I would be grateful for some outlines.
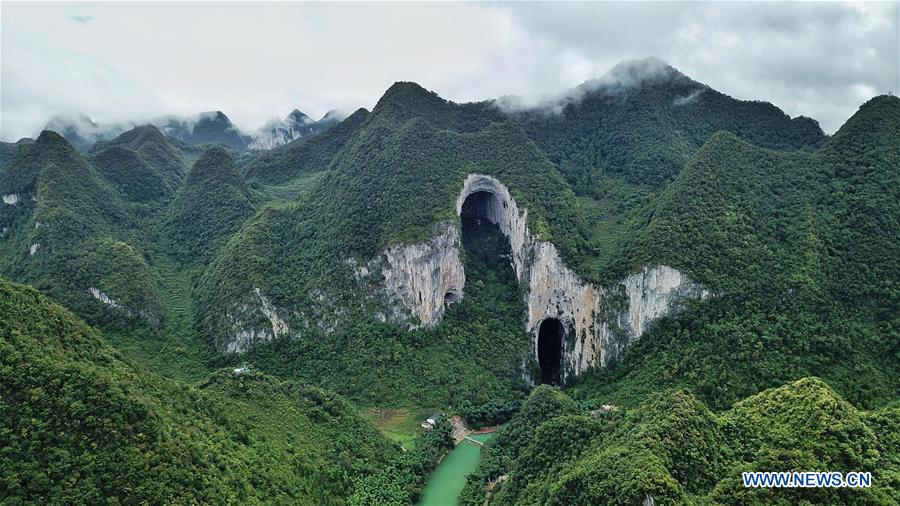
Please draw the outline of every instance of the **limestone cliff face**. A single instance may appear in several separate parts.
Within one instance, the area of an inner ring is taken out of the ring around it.
[[[610,286],[598,286],[585,281],[565,264],[555,246],[532,235],[527,225],[528,211],[518,206],[506,187],[497,178],[473,173],[466,178],[456,203],[457,215],[467,214],[493,222],[510,241],[511,261],[519,283],[525,287],[526,329],[533,337],[533,352],[536,359],[541,323],[550,318],[559,320],[564,328],[562,381],[594,368],[603,366],[620,355],[626,346],[641,336],[656,319],[673,311],[686,298],[707,297],[707,292],[676,269],[662,265],[645,267]],[[360,300],[373,301],[382,309],[373,314],[378,320],[399,322],[411,329],[438,324],[448,305],[460,301],[464,295],[465,275],[460,255],[461,245],[459,226],[451,221],[437,224],[430,239],[412,244],[389,246],[372,258],[361,261],[350,257],[346,262],[354,276]],[[313,294],[306,307],[290,312],[277,310],[257,287],[243,302],[234,306],[227,316],[232,331],[219,343],[219,349],[229,352],[244,352],[254,343],[284,336],[297,336],[302,328],[319,327],[328,332],[333,331],[347,309],[330,300],[327,293]],[[478,203],[466,204],[471,195]]]
[[[376,280],[381,301],[386,302],[390,315],[381,315],[394,321],[409,323],[410,328],[435,325],[441,318],[446,306],[460,300],[465,282],[465,276],[460,257],[460,232],[454,224],[444,221],[437,226],[436,234],[426,241],[408,245],[391,246],[361,267],[356,267],[357,279]]]
[[[17,193],[6,194],[0,195],[0,199],[5,204],[14,206],[22,202],[24,202],[27,196],[24,196]],[[29,199],[33,202],[37,201],[37,195],[31,195]]]
[[[456,203],[457,214],[462,216],[468,197],[475,195],[480,199],[478,205],[467,211],[495,223],[510,242],[513,268],[520,283],[526,285],[527,329],[534,337],[533,349],[536,357],[538,333],[541,325],[548,318],[559,319],[566,331],[563,347],[563,380],[600,366],[619,356],[626,346],[641,336],[654,320],[671,312],[685,298],[706,297],[707,292],[676,269],[666,266],[647,266],[612,286],[596,286],[587,282],[566,266],[554,244],[534,238],[527,227],[527,210],[519,208],[506,187],[493,177],[473,173],[466,178]],[[381,263],[388,264],[380,271],[384,278],[383,291],[393,306],[392,319],[407,322],[412,329],[421,325],[434,325],[442,317],[445,303],[457,301],[463,296],[465,277],[459,257],[460,246],[459,233],[455,225],[444,222],[435,236],[424,242],[403,246],[390,246],[364,268],[358,270],[358,275],[367,275]]]
[[[519,208],[506,187],[493,177],[475,174],[471,174],[466,179],[456,202],[456,210],[458,216],[462,215],[465,202],[470,195],[484,192],[493,196],[484,200],[484,204],[479,211],[482,217],[497,225],[510,242],[513,266],[517,277],[521,283],[528,263],[528,253],[532,246],[531,239],[527,226],[527,210]]]
[[[699,298],[704,299],[709,296],[709,292],[676,269],[666,266],[657,266],[653,267],[645,267],[639,272],[626,277],[622,283],[628,300],[627,322],[620,320],[620,326],[627,328],[632,337],[639,337],[647,328],[652,321],[667,314],[671,309],[673,303],[686,298]]]
[[[564,360],[563,379],[578,375],[592,368],[607,365],[611,360],[619,357],[626,347],[641,336],[655,320],[672,312],[687,298],[705,298],[709,293],[676,269],[662,265],[646,267],[611,286],[596,286],[584,281],[564,265],[552,244],[537,243],[535,261],[531,271],[528,296],[528,329],[535,337],[535,350],[541,323],[548,318],[556,318],[562,322],[566,331],[563,353]]]
[[[259,288],[254,288],[250,301],[234,308],[232,312],[227,315],[233,331],[224,341],[217,343],[217,347],[223,351],[231,353],[242,353],[258,342],[264,342],[289,334],[289,328],[285,320],[281,318],[275,308]]]
[[[460,254],[460,239],[458,227],[449,222],[437,224],[433,237],[415,244],[390,246],[374,257],[364,262],[349,257],[345,262],[354,274],[359,301],[376,302],[375,306],[383,309],[375,313],[376,320],[400,322],[412,329],[436,324],[442,317],[446,306],[460,300],[465,280]],[[308,294],[306,305],[292,310],[277,307],[263,294],[260,288],[255,288],[243,301],[234,305],[226,315],[228,332],[217,342],[217,348],[225,352],[242,353],[255,344],[281,337],[297,337],[306,329],[316,328],[327,334],[333,332],[345,317],[347,311],[364,309],[365,303],[353,308],[340,305],[325,290]]]
[[[134,316],[135,312],[130,308],[125,306],[118,301],[110,297],[107,293],[96,287],[89,287],[88,291],[94,299],[108,306],[113,309],[120,311],[130,317]],[[157,326],[160,321],[158,316],[148,309],[140,309],[136,314],[153,326]]]

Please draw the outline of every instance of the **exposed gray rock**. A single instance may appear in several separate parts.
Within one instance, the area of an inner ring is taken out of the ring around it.
[[[287,323],[278,314],[276,310],[267,297],[263,295],[260,288],[253,288],[253,303],[242,304],[227,316],[232,326],[232,334],[227,337],[224,342],[217,343],[220,350],[231,353],[242,353],[255,343],[269,341],[275,338],[288,335],[290,329]],[[261,323],[262,318],[268,321],[268,325]]]
[[[131,318],[135,313],[129,308],[120,303],[116,300],[111,298],[108,294],[95,287],[90,287],[88,290],[92,297],[102,303],[122,312]],[[137,314],[143,319],[154,326],[159,324],[159,318],[148,309],[141,309]]]
[[[425,241],[408,245],[397,245],[386,248],[383,252],[362,266],[355,267],[358,279],[381,276],[380,293],[392,311],[390,317],[393,321],[408,322],[411,328],[434,325],[442,318],[446,306],[461,300],[465,277],[460,257],[460,243],[459,230],[451,223],[445,222],[437,225],[437,234]],[[351,265],[358,265],[351,260]]]
[[[343,115],[335,111],[330,111],[319,120],[314,120],[295,108],[286,118],[273,120],[266,124],[255,136],[249,146],[250,150],[268,150],[300,138],[323,132],[343,119]]]
[[[536,360],[540,325],[549,318],[558,319],[565,330],[561,379],[565,381],[592,368],[606,365],[649,328],[655,320],[675,310],[684,298],[705,298],[709,293],[678,270],[665,265],[647,266],[610,286],[600,286],[587,282],[567,266],[552,243],[540,240],[529,231],[527,210],[519,207],[506,187],[494,177],[472,173],[466,178],[456,203],[457,214],[461,216],[468,196],[481,192],[474,210],[478,217],[493,222],[510,241],[512,266],[521,285],[525,286],[526,330],[533,335],[533,352]],[[376,300],[382,308],[372,315],[379,321],[395,321],[411,329],[438,324],[448,305],[460,301],[464,297],[465,274],[461,260],[460,230],[456,222],[443,222],[436,225],[433,235],[427,240],[411,244],[389,246],[373,257],[362,261],[352,258],[345,260],[355,276],[361,300]],[[244,352],[254,343],[299,333],[300,328],[318,327],[330,334],[348,309],[339,305],[324,292],[309,293],[307,306],[288,313],[293,329],[257,287],[242,303],[236,304],[227,317],[232,330],[217,346],[226,352]]]
[[[457,214],[461,216],[467,197],[481,191],[491,195],[479,199],[478,216],[493,222],[510,241],[512,266],[520,283],[526,285],[527,329],[534,337],[533,349],[536,359],[538,334],[541,324],[548,318],[560,319],[566,331],[563,353],[563,379],[583,373],[591,368],[606,365],[646,331],[654,320],[671,312],[685,298],[707,297],[708,293],[678,270],[668,266],[647,266],[612,286],[596,286],[584,280],[566,265],[554,244],[534,238],[527,226],[527,210],[520,209],[505,186],[492,176],[472,174],[466,178],[456,203]],[[409,245],[389,247],[357,271],[358,276],[367,276],[386,260],[388,266],[380,270],[384,278],[383,290],[393,308],[393,320],[408,322],[409,328],[436,324],[442,316],[445,302],[455,302],[464,296],[465,276],[459,258],[459,234],[455,225],[442,223],[437,234],[427,241]]]
[[[102,303],[114,308],[123,309],[123,306],[113,299],[109,297],[106,293],[95,287],[90,287],[89,291],[94,298]]]

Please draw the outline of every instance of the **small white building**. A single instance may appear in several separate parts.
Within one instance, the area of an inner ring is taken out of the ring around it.
[[[428,418],[419,425],[425,429],[431,429],[444,417],[444,413],[437,413]]]

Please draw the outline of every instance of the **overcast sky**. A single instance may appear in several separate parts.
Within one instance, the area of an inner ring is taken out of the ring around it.
[[[0,138],[6,141],[35,135],[52,115],[83,113],[102,123],[221,110],[247,132],[296,108],[316,117],[331,109],[371,108],[392,82],[412,80],[458,103],[510,94],[532,96],[557,93],[603,74],[619,61],[656,55],[687,75],[735,97],[770,101],[793,116],[803,114],[817,119],[828,134],[836,130],[866,99],[900,88],[900,32],[898,28],[898,3],[593,3],[589,4],[383,3],[103,3],[97,4],[17,3],[3,1],[0,8]]]

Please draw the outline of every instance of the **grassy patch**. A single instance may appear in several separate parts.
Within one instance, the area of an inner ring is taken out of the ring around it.
[[[378,429],[382,433],[391,440],[401,444],[405,448],[410,449],[414,440],[422,431],[420,423],[434,411],[411,408],[389,408],[371,407],[361,410],[362,416],[372,422]]]

